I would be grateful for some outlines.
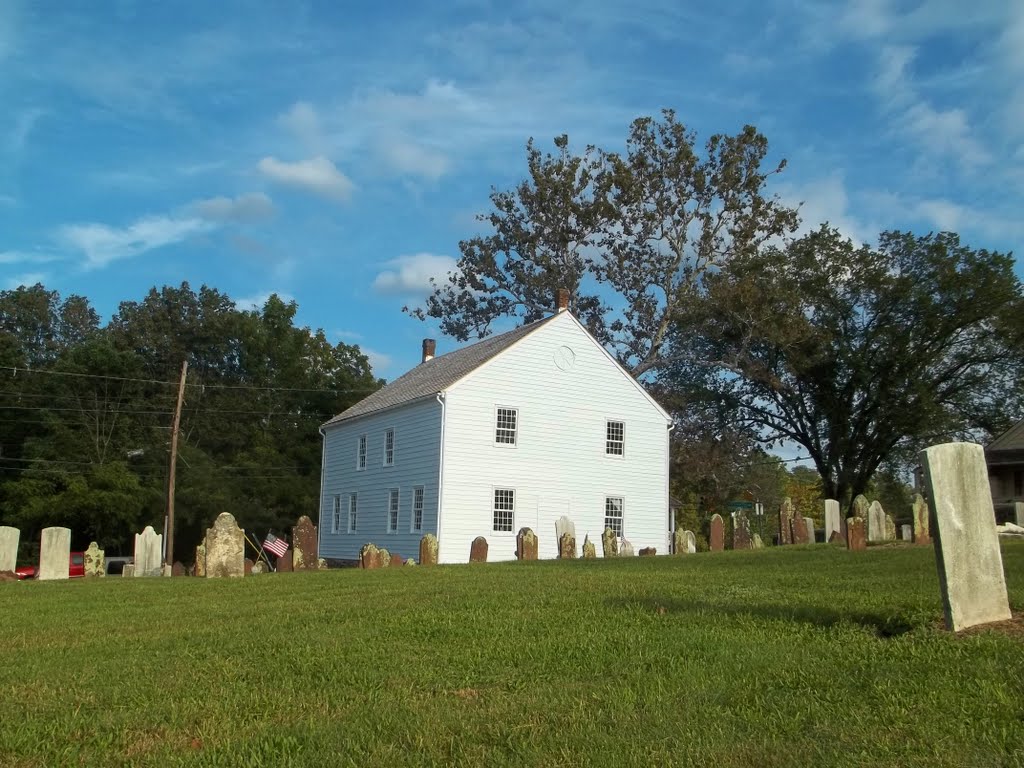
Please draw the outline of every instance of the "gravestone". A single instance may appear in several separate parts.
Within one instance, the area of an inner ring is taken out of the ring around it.
[[[764,545],[763,541],[759,533],[754,533],[752,537],[752,548],[756,550],[763,549]]]
[[[425,566],[432,566],[437,564],[438,560],[438,540],[434,534],[428,533],[421,538],[419,549],[419,564]]]
[[[16,569],[18,547],[20,536],[20,529],[8,526],[0,526],[0,572],[14,572]]]
[[[912,506],[913,514],[913,540],[915,544],[924,545],[930,545],[932,542],[930,534],[929,511],[928,506],[921,494],[915,494],[913,500]]]
[[[813,517],[805,517],[804,520],[808,543],[814,544],[816,541],[814,523]]]
[[[791,533],[791,543],[795,545],[805,544],[809,543],[807,526],[804,517],[799,514],[795,514],[792,520]]]
[[[517,535],[516,546],[516,558],[520,560],[538,560],[538,539],[530,527],[525,527],[520,529]]]
[[[244,562],[244,575],[248,576],[252,574],[254,563],[251,559],[245,557]]]
[[[244,576],[244,532],[238,527],[235,519],[231,513],[221,512],[207,531],[205,539],[206,561],[206,578],[238,578]]]
[[[876,500],[871,503],[868,510],[868,524],[867,533],[869,542],[880,542],[885,540],[885,513],[880,503]]]
[[[904,541],[912,541],[912,526],[908,524],[902,524],[901,527],[901,539]]]
[[[568,532],[564,532],[560,538],[558,543],[559,549],[559,559],[576,559],[576,544],[574,536]]]
[[[251,570],[252,575],[257,575],[265,573],[267,569],[267,566],[264,560],[260,559],[253,564],[252,572]]]
[[[590,540],[588,535],[586,535],[583,545],[583,550],[582,555],[584,559],[592,559],[596,558],[596,547]]]
[[[686,554],[695,554],[697,551],[695,534],[690,530],[685,531],[686,539]]]
[[[472,563],[484,563],[487,561],[488,549],[488,542],[484,537],[478,536],[472,541],[469,562]]]
[[[42,529],[41,538],[39,580],[56,580],[69,578],[69,567],[71,530],[63,527],[50,527]]]
[[[602,539],[603,557],[607,558],[618,556],[618,544],[616,535],[611,529],[606,527],[602,535]]]
[[[185,576],[187,572],[185,566],[179,561],[175,561],[172,566],[172,577],[180,577]]]
[[[931,532],[934,540],[939,579],[947,628],[958,631],[972,626],[1011,618],[983,446],[971,443],[948,443],[927,448],[920,455],[934,528]]]
[[[122,577],[134,577],[134,565],[130,564],[126,564],[123,568],[122,573],[121,572]]]
[[[733,539],[733,550],[747,550],[751,548],[751,536],[748,517],[743,512],[737,512],[734,518]]]
[[[1016,525],[1024,527],[1024,502],[1014,502]]]
[[[829,536],[828,543],[840,543],[846,546],[846,538],[841,530],[837,531],[833,531]]]
[[[284,554],[285,555],[275,557],[275,568],[278,573],[286,573],[293,572],[293,555],[291,549]]]
[[[327,570],[328,566],[327,562],[325,558],[318,558],[317,563],[317,570]]]
[[[884,533],[886,541],[896,541],[896,528],[894,520],[890,515],[886,514],[884,518]]]
[[[195,547],[195,556],[194,575],[197,577],[206,577],[206,547],[204,542]]]
[[[635,555],[633,545],[627,540],[623,536],[619,550],[619,557],[634,557]]]
[[[299,571],[318,570],[318,530],[309,517],[304,515],[298,519],[297,523],[292,529],[292,570]]]
[[[792,522],[794,515],[794,510],[792,502],[789,497],[785,497],[780,505],[779,518],[779,545],[793,544],[792,531]]]
[[[381,551],[372,543],[366,543],[360,550],[359,554],[360,566],[364,569],[378,569],[382,567]]]
[[[674,555],[679,555],[686,554],[686,540],[685,531],[681,529],[676,529],[673,533],[673,540],[672,551]]]
[[[136,534],[134,538],[134,576],[139,577],[157,577],[161,575],[162,567],[163,535],[157,534],[152,526],[147,526],[141,534]]]
[[[380,566],[381,568],[385,568],[390,567],[392,557],[389,551],[385,548],[381,548],[377,551],[379,552]]]
[[[711,518],[710,525],[710,535],[709,539],[710,545],[710,551],[715,552],[719,552],[724,550],[724,521],[720,514],[715,513]]]
[[[417,563],[415,559],[410,557],[404,562],[404,566],[407,567],[413,567],[417,566]]]
[[[831,541],[832,533],[835,531],[842,532],[840,504],[836,499],[826,499],[824,502],[824,516],[825,524],[824,537],[825,541]]]
[[[400,567],[404,565],[404,562],[400,554],[395,553],[390,555],[389,567]]]
[[[91,542],[84,554],[84,573],[85,577],[105,577],[105,555],[104,550],[100,549],[96,542]]]
[[[656,547],[644,547],[639,550],[638,555],[642,557],[656,556]]]
[[[562,515],[555,523],[555,539],[556,543],[561,541],[562,536],[568,532],[575,541],[576,535],[574,522],[569,517]]]
[[[867,524],[870,505],[867,499],[863,494],[858,494],[853,501],[853,516],[864,519]]]
[[[848,517],[847,522],[846,541],[847,549],[853,551],[861,551],[866,549],[866,521],[860,517]]]

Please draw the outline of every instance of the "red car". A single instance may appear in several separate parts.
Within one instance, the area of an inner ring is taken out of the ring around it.
[[[84,577],[84,552],[71,552],[69,556],[69,577],[72,578]],[[25,579],[36,578],[38,574],[38,568],[35,566],[23,566],[16,568],[17,579]]]

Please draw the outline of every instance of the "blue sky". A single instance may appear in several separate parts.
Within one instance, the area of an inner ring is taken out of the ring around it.
[[[553,136],[567,132],[576,148],[589,143],[621,150],[631,119],[670,107],[703,138],[753,123],[769,138],[773,159],[788,158],[789,166],[769,187],[791,203],[801,202],[807,227],[828,220],[859,241],[872,241],[880,229],[956,230],[973,246],[1017,251],[1024,229],[1024,4],[1018,0],[891,2],[881,0],[690,3],[667,0],[497,3],[475,0],[443,4],[250,2],[3,2],[0,9],[0,289],[41,281],[49,288],[88,296],[106,321],[122,300],[139,300],[152,285],[189,283],[217,287],[248,308],[274,291],[299,303],[299,322],[367,350],[378,374],[391,379],[419,362],[419,340],[438,331],[401,313],[402,304],[422,301],[429,276],[444,274],[458,254],[458,241],[475,233],[491,187],[508,188],[525,174],[524,143],[532,135],[547,149]],[[455,346],[441,337],[439,354]]]

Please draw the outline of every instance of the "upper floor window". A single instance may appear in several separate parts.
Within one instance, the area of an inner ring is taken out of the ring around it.
[[[411,516],[411,528],[412,532],[422,532],[424,501],[424,486],[418,486],[413,489]]]
[[[366,468],[367,446],[367,435],[359,435],[357,455],[357,469],[361,470]]]
[[[348,532],[353,533],[357,531],[357,493],[351,493],[349,497],[348,524]]]
[[[493,518],[493,531],[513,531],[515,498],[515,489],[494,489],[494,495]]]
[[[517,434],[518,416],[517,409],[513,408],[498,407],[496,410],[496,419],[495,444],[516,445],[517,439]]]
[[[399,519],[399,489],[392,489],[389,491],[388,514],[388,532],[393,533],[397,532]]]
[[[333,533],[338,533],[341,527],[341,508],[340,495],[334,495],[333,500],[332,520],[331,531]]]
[[[624,422],[609,420],[606,423],[606,455],[615,456],[624,456]]]
[[[383,466],[392,466],[394,462],[395,436],[394,429],[389,429],[385,432],[384,449],[384,455]]]
[[[622,538],[623,534],[624,500],[622,497],[606,497],[605,516],[605,528],[609,528],[615,533],[616,537]]]

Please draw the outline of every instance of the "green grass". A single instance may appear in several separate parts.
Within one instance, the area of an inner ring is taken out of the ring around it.
[[[993,630],[955,637],[941,629],[941,606],[931,548],[887,547],[856,553],[820,546],[670,558],[532,563],[271,575],[242,580],[126,579],[0,585],[0,712],[0,765],[281,766],[513,765],[906,766],[1024,766],[1024,640]],[[1024,543],[1005,543],[1003,558],[1013,609],[1024,610]]]

